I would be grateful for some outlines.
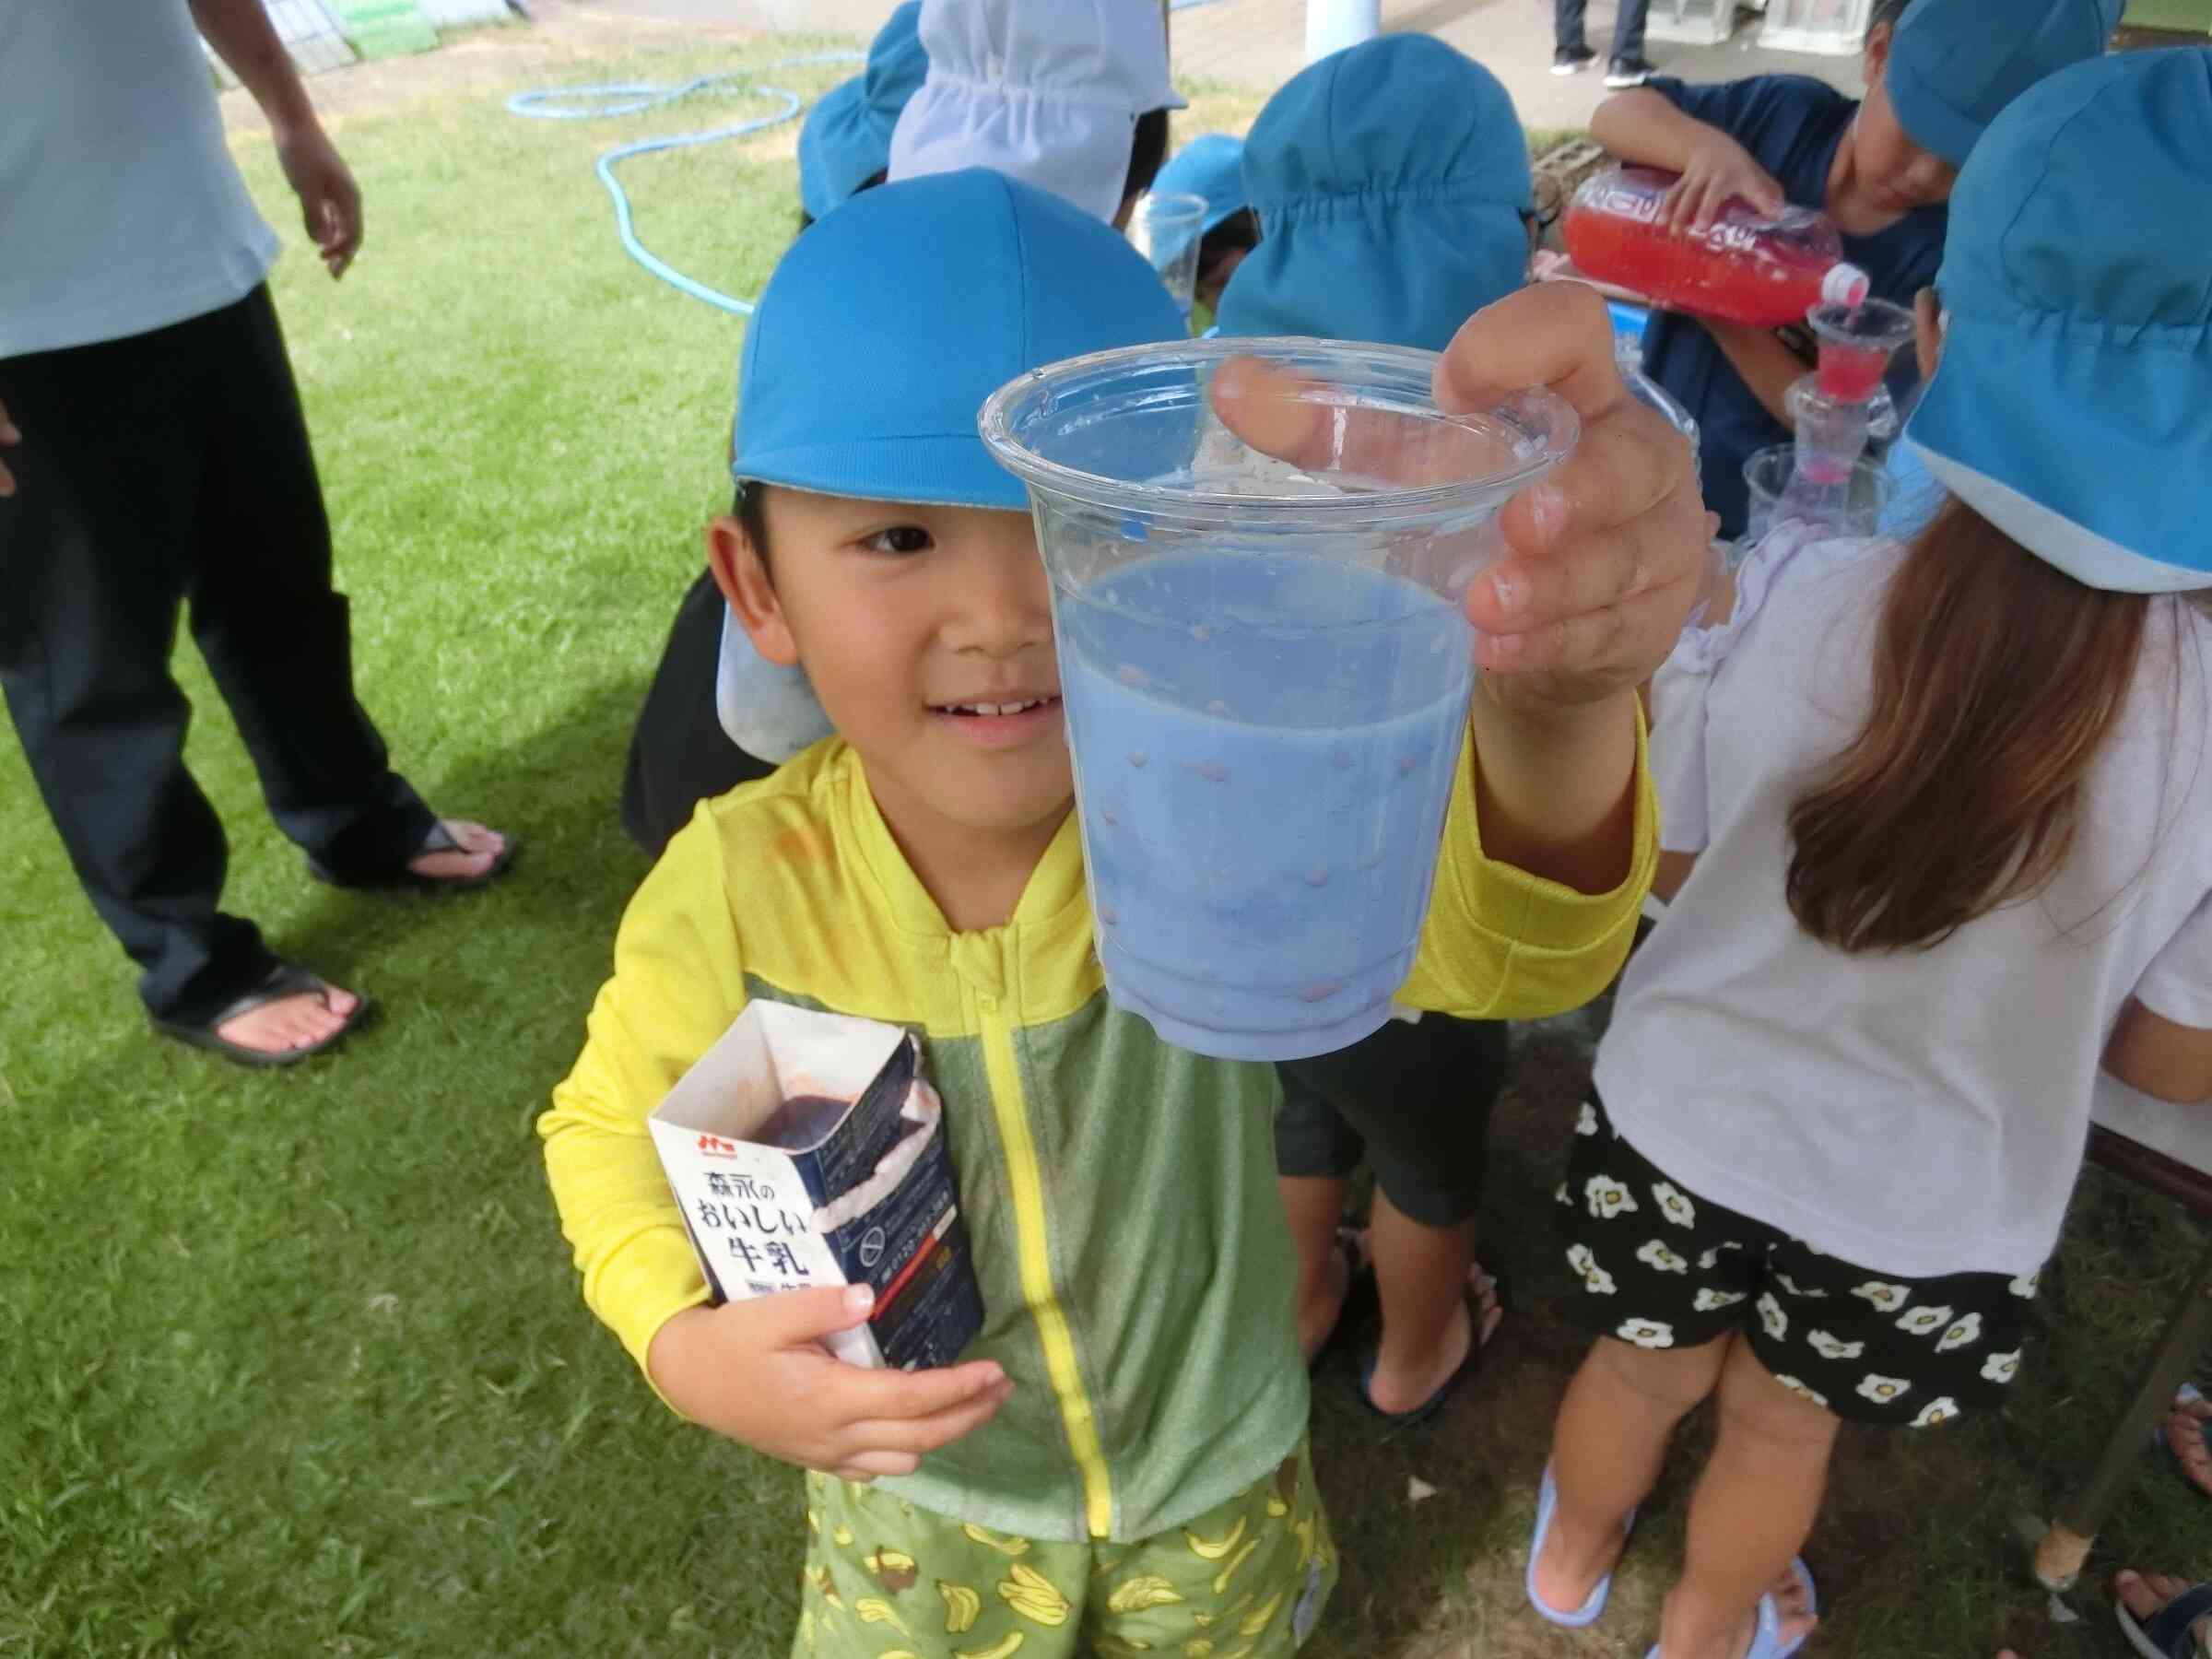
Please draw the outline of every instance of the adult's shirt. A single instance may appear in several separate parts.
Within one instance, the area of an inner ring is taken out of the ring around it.
[[[0,0],[0,358],[127,337],[219,309],[242,298],[263,281],[280,244],[256,210],[225,144],[215,87],[184,0]]]
[[[1796,75],[1771,75],[1701,86],[1657,76],[1646,85],[1688,115],[1729,134],[1777,181],[1790,205],[1824,211],[1827,182],[1837,149],[1861,106],[1823,82]],[[1743,534],[1748,506],[1743,463],[1759,448],[1790,441],[1790,430],[1767,412],[1701,324],[1688,316],[1655,312],[1643,337],[1644,371],[1685,405],[1700,423],[1702,485],[1708,507],[1722,516],[1721,535],[1732,538]],[[1871,237],[1844,236],[1843,258],[1867,272],[1873,296],[1908,304],[1920,288],[1933,284],[1942,255],[1948,209],[1940,206],[1914,209]],[[1901,399],[1918,381],[1911,352],[1902,352],[1891,372],[1890,388]]]

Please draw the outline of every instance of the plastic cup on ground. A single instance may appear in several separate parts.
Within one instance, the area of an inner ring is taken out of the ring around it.
[[[1798,454],[1794,444],[1783,443],[1759,450],[1745,462],[1743,471],[1749,500],[1746,531],[1737,547],[1747,552],[1778,523],[1799,519],[1819,525],[1841,536],[1873,535],[1892,496],[1893,482],[1881,464],[1863,458],[1832,479],[1809,480],[1819,488],[1817,499],[1796,478]]]
[[[1516,394],[1489,410],[1447,418],[1431,401],[1434,352],[1293,339],[1236,339],[1128,347],[1044,367],[1004,387],[985,404],[980,428],[997,458],[1026,481],[1052,591],[1064,699],[1100,956],[1109,994],[1173,1043],[1211,1056],[1273,1061],[1335,1051],[1381,1027],[1416,955],[1465,729],[1474,639],[1463,607],[1467,584],[1501,547],[1492,521],[1505,500],[1565,458],[1580,430],[1572,409],[1548,391]],[[1282,372],[1244,381],[1238,427],[1292,453],[1261,453],[1222,423],[1211,397],[1216,380],[1240,357]]]
[[[1128,239],[1153,266],[1187,319],[1193,308],[1202,234],[1201,228],[1208,207],[1204,197],[1185,194],[1147,194],[1137,205],[1129,225]]]

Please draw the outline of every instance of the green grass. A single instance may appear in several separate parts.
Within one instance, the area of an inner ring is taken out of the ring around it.
[[[0,934],[8,945],[0,1060],[0,1655],[776,1655],[789,1644],[800,1535],[793,1474],[675,1423],[581,1306],[545,1190],[531,1122],[574,1053],[620,907],[642,869],[614,813],[627,730],[677,595],[699,567],[698,526],[718,505],[738,324],[653,282],[619,253],[589,158],[611,142],[713,121],[706,105],[658,123],[523,123],[476,89],[347,118],[340,135],[369,200],[369,246],[354,275],[334,288],[307,255],[265,144],[240,145],[253,189],[292,246],[275,280],[316,436],[354,616],[360,689],[407,772],[437,804],[521,832],[526,859],[511,883],[467,900],[394,902],[318,888],[261,813],[250,768],[194,656],[179,672],[200,709],[189,757],[234,835],[230,899],[290,951],[378,994],[388,1018],[338,1061],[257,1077],[147,1038],[124,962],[81,900],[13,742],[0,735]],[[1550,1306],[1566,1288],[1544,1213],[1579,1062],[1548,1034],[1527,1046],[1523,1088],[1502,1113],[1488,1253],[1512,1273],[1520,1307],[1492,1368],[1430,1437],[1382,1439],[1327,1379],[1315,1431],[1349,1572],[1313,1653],[1328,1659],[1396,1652],[1641,1653],[1680,1515],[1679,1470],[1651,1513],[1607,1634],[1576,1641],[1535,1630],[1517,1604],[1519,1560],[1551,1404],[1575,1350]],[[2021,1576],[2007,1522],[2062,1490],[2181,1282],[2194,1238],[2166,1206],[2091,1183],[2012,1415],[1924,1441],[1850,1438],[1815,1559],[1836,1606],[1829,1653],[1980,1655],[2007,1636],[2037,1659],[2111,1652],[2102,1621],[2055,1630]],[[676,264],[736,292],[756,292],[793,228],[789,135],[632,165],[644,237]],[[2109,1536],[2119,1558],[2206,1568],[2207,1514],[2151,1461]],[[665,77],[732,61],[705,50],[578,66],[571,80]],[[1241,127],[1256,100],[1209,93],[1183,130]],[[1441,1488],[1418,1510],[1405,1500],[1409,1474]],[[836,71],[779,77],[811,91]]]

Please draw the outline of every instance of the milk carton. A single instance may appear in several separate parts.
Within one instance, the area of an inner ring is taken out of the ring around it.
[[[863,1326],[827,1338],[832,1353],[852,1364],[911,1369],[950,1365],[981,1327],[982,1316],[939,1099],[922,1074],[917,1040],[897,1026],[756,1000],[677,1083],[650,1118],[650,1130],[716,1302],[799,1288],[866,1282],[877,1291],[874,1312]]]

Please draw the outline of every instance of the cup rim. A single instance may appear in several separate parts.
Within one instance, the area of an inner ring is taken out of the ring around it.
[[[1396,371],[1428,389],[1443,354],[1424,348],[1288,335],[1153,341],[1085,354],[1030,369],[991,394],[978,414],[977,430],[995,461],[1031,488],[1095,506],[1151,512],[1163,518],[1216,518],[1264,511],[1271,519],[1324,525],[1338,521],[1441,516],[1500,503],[1553,469],[1571,453],[1581,435],[1580,415],[1562,396],[1542,385],[1512,392],[1487,408],[1446,415],[1424,391],[1423,407],[1406,406],[1401,411],[1477,433],[1492,429],[1497,409],[1517,408],[1544,439],[1543,452],[1523,465],[1485,477],[1335,496],[1188,489],[1110,477],[1047,459],[1020,441],[1013,432],[1013,411],[1041,384],[1066,382],[1120,367],[1169,362],[1215,368],[1237,357],[1256,357],[1288,366],[1319,358]]]

